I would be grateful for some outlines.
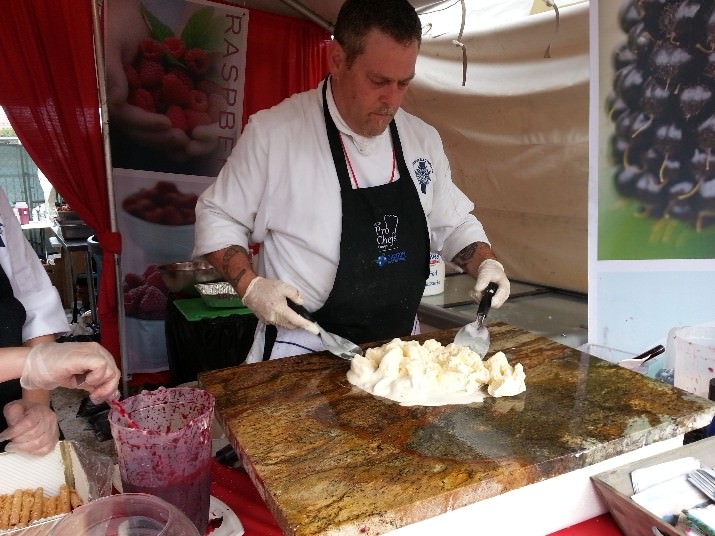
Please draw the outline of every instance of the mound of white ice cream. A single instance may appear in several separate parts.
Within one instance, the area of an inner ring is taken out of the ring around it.
[[[350,383],[372,394],[390,399],[404,405],[416,405],[431,406],[451,404],[463,404],[482,401],[487,394],[495,397],[512,396],[525,391],[525,374],[521,363],[511,367],[503,352],[498,352],[484,362],[479,355],[468,348],[451,343],[446,346],[431,338],[422,344],[416,341],[406,341],[396,338],[381,347],[367,349],[364,356],[354,357],[346,377]]]

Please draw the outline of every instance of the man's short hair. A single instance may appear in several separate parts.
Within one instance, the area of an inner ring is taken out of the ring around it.
[[[421,22],[413,6],[406,0],[346,0],[339,12],[334,29],[334,38],[342,47],[346,54],[346,63],[349,68],[354,61],[364,50],[364,40],[367,34],[373,29],[378,29],[399,43],[408,44],[415,41],[420,45],[422,32]]]

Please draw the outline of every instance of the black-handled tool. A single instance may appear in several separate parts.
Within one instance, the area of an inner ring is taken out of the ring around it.
[[[312,315],[304,306],[300,305],[289,299],[287,299],[288,306],[294,311],[301,316],[306,319],[312,322],[316,322],[315,321]]]
[[[478,308],[477,313],[477,317],[482,319],[482,321],[485,319],[491,307],[492,299],[494,295],[498,289],[498,285],[494,282],[490,282],[485,289],[482,295]]]

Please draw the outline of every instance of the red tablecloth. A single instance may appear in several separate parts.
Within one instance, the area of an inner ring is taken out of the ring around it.
[[[212,475],[211,494],[225,503],[234,511],[239,518],[245,530],[245,536],[282,536],[282,533],[245,471],[241,468],[233,469],[222,465],[214,460],[212,464]],[[624,536],[609,514],[604,514],[556,532],[550,536]]]
[[[607,513],[553,533],[551,536],[624,536],[624,534],[617,525],[609,513]]]
[[[222,465],[215,460],[212,460],[212,473],[211,494],[229,506],[239,518],[245,530],[245,536],[282,536],[282,533],[258,492],[243,469],[233,469]]]

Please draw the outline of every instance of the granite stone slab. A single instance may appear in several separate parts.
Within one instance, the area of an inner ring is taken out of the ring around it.
[[[349,384],[345,377],[350,364],[327,353],[317,353],[201,373],[198,383],[216,397],[216,416],[285,534],[299,536],[330,535],[375,535],[586,466],[708,425],[715,414],[715,403],[579,351],[500,322],[490,327],[492,352],[503,350],[512,364],[524,364],[527,391],[515,397],[486,399],[483,403],[434,407],[408,407],[371,395]],[[413,337],[421,341],[432,337],[445,344],[453,340],[455,329]]]

